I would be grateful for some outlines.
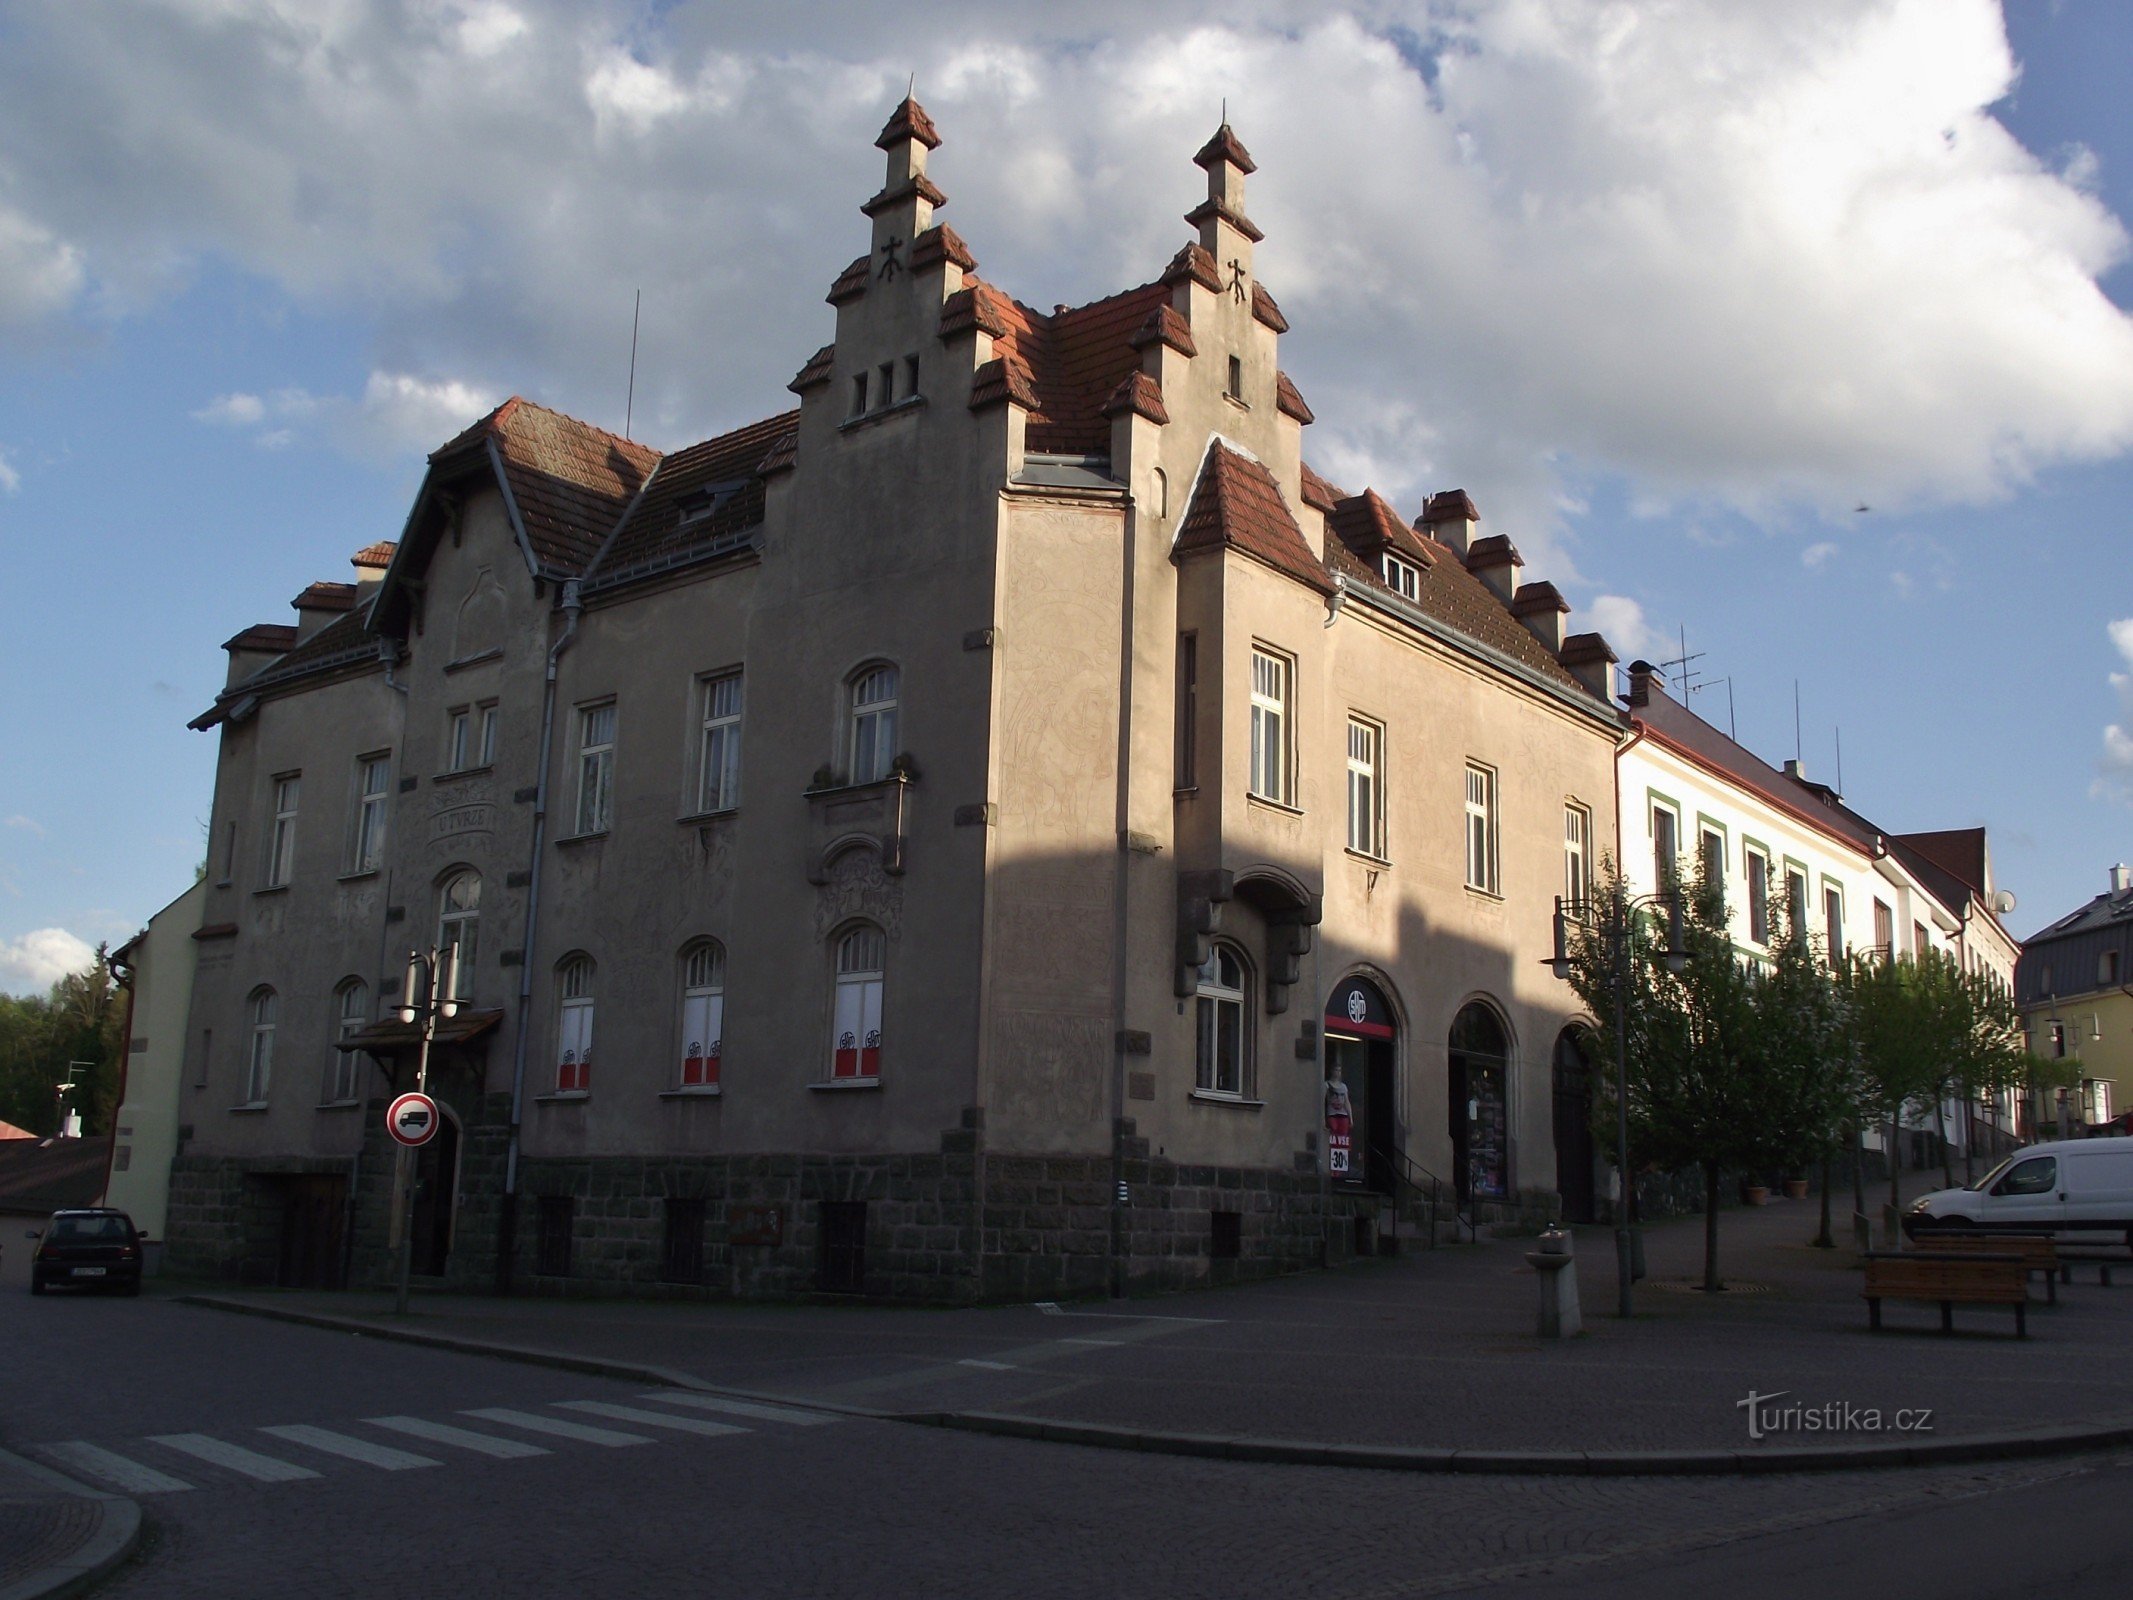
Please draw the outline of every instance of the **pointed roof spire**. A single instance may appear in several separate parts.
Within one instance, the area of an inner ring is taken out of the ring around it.
[[[1245,175],[1257,171],[1255,163],[1228,123],[1226,117],[1215,134],[1195,156],[1193,161],[1205,169],[1225,161],[1237,167]]]
[[[875,141],[877,147],[885,150],[902,141],[912,139],[922,143],[929,150],[938,148],[942,141],[932,121],[922,106],[909,93],[899,104]]]

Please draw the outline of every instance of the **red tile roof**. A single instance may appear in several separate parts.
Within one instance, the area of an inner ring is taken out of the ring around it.
[[[1167,266],[1159,281],[1167,285],[1187,279],[1201,283],[1206,288],[1219,293],[1225,285],[1213,256],[1195,240],[1182,247]]]
[[[1971,828],[1899,834],[1890,837],[1953,878],[1961,885],[1981,897],[1985,893],[1987,849],[1986,828]]]
[[[988,284],[974,282],[943,305],[943,336],[970,322],[993,333],[996,359],[1009,364],[998,373],[983,368],[972,395],[973,408],[1009,397],[1030,409],[1025,435],[1027,449],[1042,453],[1102,455],[1108,452],[1110,437],[1106,406],[1140,363],[1134,337],[1169,298],[1163,284],[1146,284],[1080,307],[1062,308],[1047,316],[1013,300]],[[1019,367],[1018,393],[1003,386]]]
[[[1224,121],[1215,134],[1193,158],[1196,164],[1208,168],[1218,161],[1228,161],[1246,174],[1256,171],[1256,165],[1228,123]]]
[[[355,553],[351,560],[351,564],[358,567],[382,568],[389,565],[399,546],[393,541],[379,541],[366,546]]]
[[[1324,512],[1331,512],[1337,502],[1347,497],[1344,492],[1317,473],[1306,462],[1301,464],[1301,491],[1304,502]]]
[[[1279,334],[1288,331],[1289,325],[1272,296],[1258,280],[1254,279],[1252,285],[1252,309],[1255,319]]]
[[[835,305],[863,294],[867,285],[871,260],[870,255],[863,255],[854,259],[835,279],[825,298],[828,303]]]
[[[1153,377],[1144,372],[1136,371],[1127,375],[1119,384],[1102,409],[1106,417],[1128,412],[1141,416],[1160,425],[1167,425],[1170,420],[1163,399],[1160,386]]]
[[[909,258],[912,270],[919,270],[936,264],[943,260],[951,261],[966,273],[975,271],[977,264],[966,244],[953,229],[944,225],[935,225],[922,232],[912,245]]]
[[[885,149],[905,139],[915,139],[930,149],[937,149],[942,141],[930,117],[914,98],[907,96],[894,111],[875,141],[877,147]]]
[[[307,586],[292,602],[292,606],[300,610],[348,611],[358,603],[358,590],[356,584],[330,581],[316,581]]]
[[[765,499],[761,468],[783,439],[795,431],[800,413],[788,411],[664,456],[652,480],[587,575],[586,589],[593,591],[648,573],[669,570],[697,557],[733,548],[736,536],[762,524]]]
[[[479,425],[497,445],[525,534],[539,567],[556,576],[579,576],[614,530],[627,506],[659,460],[659,451],[516,396]]]
[[[1137,349],[1159,342],[1188,357],[1196,355],[1196,347],[1188,320],[1166,300],[1153,310],[1132,337],[1131,342]]]
[[[1276,392],[1276,404],[1278,410],[1305,425],[1311,424],[1316,418],[1295,385],[1285,372],[1277,371]]]
[[[1332,577],[1311,550],[1272,475],[1263,464],[1217,440],[1211,440],[1189,503],[1178,527],[1173,553],[1175,559],[1225,549],[1236,549],[1324,594],[1333,591]]]
[[[892,186],[886,186],[862,205],[861,211],[870,217],[914,195],[921,196],[935,207],[947,205],[947,196],[922,173]]]
[[[297,634],[296,626],[287,624],[255,624],[226,640],[222,648],[226,651],[267,651],[277,653],[285,652],[295,646]]]
[[[1458,519],[1479,521],[1479,514],[1472,499],[1464,490],[1454,489],[1433,494],[1426,503],[1421,521],[1428,522]]]
[[[802,393],[808,389],[829,381],[833,373],[834,359],[834,344],[826,344],[810,357],[787,386],[794,393]]]
[[[1184,221],[1198,228],[1210,217],[1220,217],[1226,220],[1248,239],[1255,243],[1263,240],[1264,234],[1240,209],[1210,197],[1185,214]]]
[[[1375,491],[1367,490],[1359,495],[1341,498],[1328,513],[1328,529],[1362,560],[1372,563],[1388,549],[1415,565],[1426,568],[1436,561],[1434,542],[1416,534]]]

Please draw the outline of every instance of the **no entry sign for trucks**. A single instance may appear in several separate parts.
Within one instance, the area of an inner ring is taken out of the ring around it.
[[[435,1101],[425,1094],[411,1092],[399,1095],[388,1106],[386,1117],[388,1130],[394,1140],[405,1146],[418,1147],[427,1143],[436,1135],[439,1113]]]

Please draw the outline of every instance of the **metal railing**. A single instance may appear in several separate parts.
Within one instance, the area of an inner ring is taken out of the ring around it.
[[[1422,1167],[1403,1151],[1391,1151],[1396,1215],[1401,1202],[1402,1191],[1409,1193],[1427,1209],[1426,1235],[1427,1247],[1436,1248],[1438,1221],[1447,1213],[1446,1198],[1450,1198],[1449,1215],[1456,1232],[1463,1229],[1469,1243],[1478,1237],[1473,1216],[1461,1214],[1455,1189],[1427,1169]]]

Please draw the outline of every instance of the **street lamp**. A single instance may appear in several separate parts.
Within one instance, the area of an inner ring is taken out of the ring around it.
[[[1618,894],[1596,899],[1557,897],[1554,918],[1554,952],[1548,963],[1557,979],[1567,981],[1573,975],[1568,936],[1571,920],[1590,924],[1597,915],[1595,936],[1606,942],[1611,976],[1617,1076],[1616,1157],[1618,1196],[1615,1235],[1618,1272],[1618,1315],[1625,1320],[1633,1316],[1632,1287],[1636,1254],[1640,1253],[1630,1217],[1632,1175],[1629,1167],[1626,1046],[1626,1006],[1636,912],[1646,907],[1666,907],[1668,918],[1668,943],[1661,956],[1669,972],[1680,974],[1689,962],[1684,937],[1684,895],[1678,888],[1645,895]]]
[[[458,946],[456,941],[442,949],[411,950],[402,989],[403,1002],[397,1013],[402,1024],[420,1025],[415,1091],[426,1095],[429,1055],[439,1022],[457,1015]],[[412,1253],[412,1213],[414,1197],[415,1150],[402,1143],[397,1153],[396,1182],[400,1215],[399,1257],[396,1288],[396,1314],[405,1315],[408,1310]]]

